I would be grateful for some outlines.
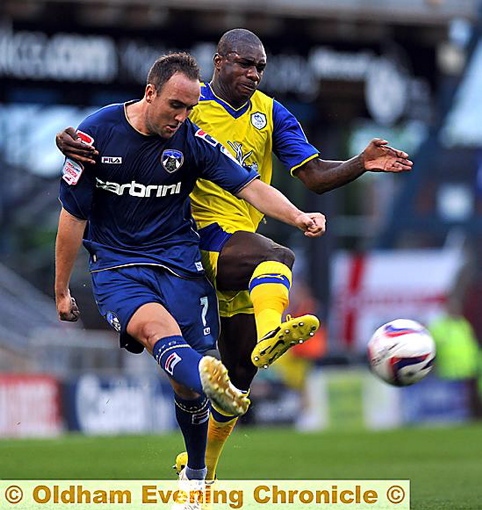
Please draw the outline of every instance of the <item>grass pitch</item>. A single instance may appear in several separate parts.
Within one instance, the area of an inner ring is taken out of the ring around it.
[[[218,470],[221,479],[332,479],[411,479],[411,508],[415,510],[480,510],[482,506],[482,423],[466,426],[430,428],[416,428],[379,432],[347,432],[298,433],[291,429],[263,429],[252,427],[238,427],[227,445]],[[175,475],[171,467],[176,454],[183,449],[181,437],[178,433],[158,436],[89,437],[70,435],[58,439],[40,440],[0,440],[0,479],[130,479],[151,480],[174,479]]]

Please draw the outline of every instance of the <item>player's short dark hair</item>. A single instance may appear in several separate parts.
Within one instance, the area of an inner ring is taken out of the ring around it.
[[[228,31],[223,34],[217,44],[217,53],[224,56],[233,51],[234,50],[238,50],[240,46],[254,44],[263,47],[262,42],[256,34],[246,29],[240,28],[236,28]]]
[[[157,91],[161,90],[163,86],[174,74],[178,72],[183,74],[191,80],[200,80],[200,68],[195,58],[187,52],[177,52],[161,56],[154,63],[150,69],[147,76],[147,83],[154,85]]]

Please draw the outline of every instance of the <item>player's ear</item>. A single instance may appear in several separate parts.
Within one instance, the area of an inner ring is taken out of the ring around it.
[[[223,57],[219,53],[215,53],[213,57],[214,68],[219,69],[219,67]]]
[[[151,103],[154,97],[156,96],[157,92],[156,88],[153,84],[149,83],[146,85],[145,94],[145,98],[148,103]]]

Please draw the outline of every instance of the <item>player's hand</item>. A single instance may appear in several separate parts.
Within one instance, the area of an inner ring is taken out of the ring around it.
[[[65,296],[56,299],[56,305],[59,319],[62,321],[76,322],[79,318],[80,314],[80,311],[75,299],[70,295],[69,291]]]
[[[361,154],[362,162],[365,169],[369,171],[382,172],[401,172],[411,170],[413,163],[406,152],[393,148],[388,145],[388,141],[376,138],[372,140]]]
[[[299,228],[305,232],[305,236],[315,238],[313,237],[318,237],[324,234],[326,230],[326,219],[324,215],[320,213],[316,212],[314,213],[303,213],[298,216],[296,223]]]
[[[57,133],[55,140],[58,148],[66,157],[70,158],[82,163],[92,164],[96,163],[95,158],[98,154],[98,152],[94,146],[85,144],[81,140],[76,134],[76,130],[72,127],[69,127],[61,132]]]

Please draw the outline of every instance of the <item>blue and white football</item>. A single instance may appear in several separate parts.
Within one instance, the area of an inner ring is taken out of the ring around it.
[[[432,369],[436,353],[435,343],[428,330],[418,322],[410,319],[396,319],[379,327],[370,339],[367,346],[368,360],[371,371],[385,382],[394,386],[407,386],[418,382],[428,375]]]

